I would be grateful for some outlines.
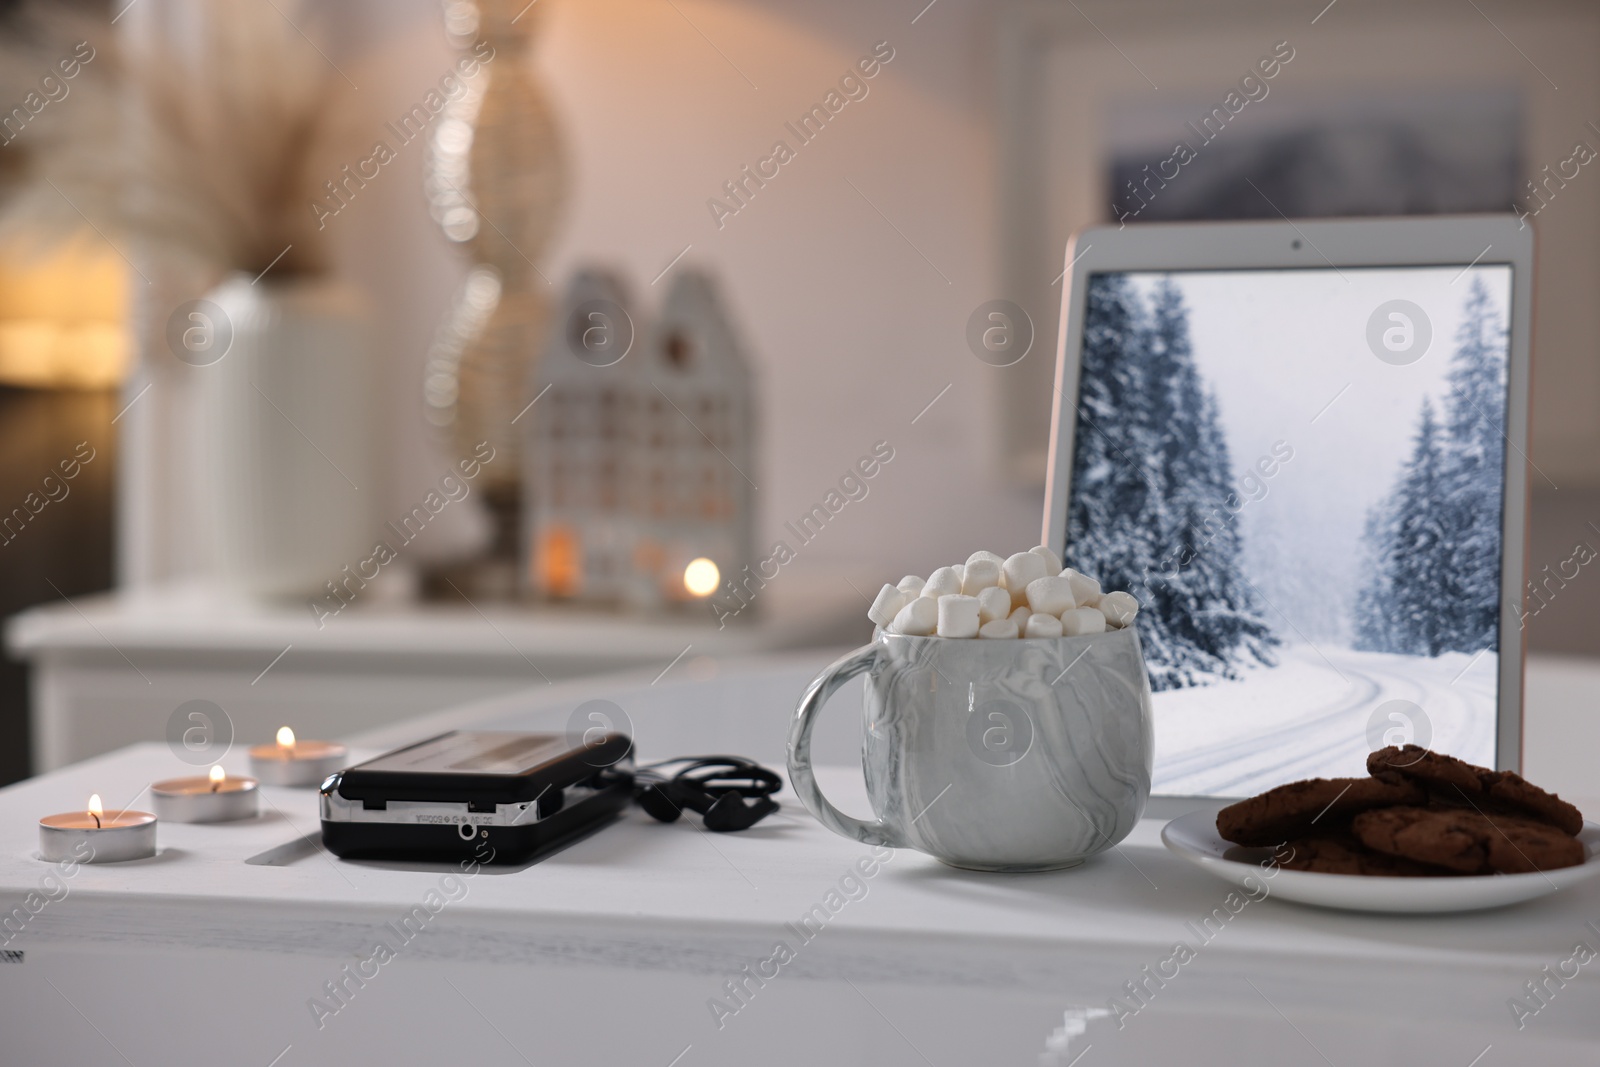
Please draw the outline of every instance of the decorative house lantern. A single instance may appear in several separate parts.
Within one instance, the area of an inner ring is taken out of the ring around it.
[[[573,278],[559,315],[553,320],[545,350],[534,377],[524,467],[526,575],[528,587],[539,598],[620,604],[640,598],[632,560],[637,530],[630,481],[638,407],[639,352],[628,358],[635,341],[627,295],[620,281],[603,271],[582,271]]]
[[[533,383],[528,437],[525,542],[528,586],[540,598],[615,605],[642,610],[703,600],[751,562],[753,415],[749,369],[708,277],[686,269],[677,275],[658,322],[635,341],[635,323],[620,282],[603,272],[585,271],[574,278]]]
[[[657,596],[667,601],[685,601],[707,597],[752,562],[754,416],[750,370],[710,277],[686,268],[675,275],[662,312],[650,335],[640,380],[641,442],[635,468],[641,531],[636,550],[636,568],[653,579]]]

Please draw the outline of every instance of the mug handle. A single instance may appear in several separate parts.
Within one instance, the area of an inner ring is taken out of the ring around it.
[[[858,649],[830,665],[811,682],[798,704],[787,742],[789,776],[792,786],[807,809],[826,827],[838,834],[871,845],[902,847],[892,836],[881,818],[868,823],[848,815],[838,809],[825,798],[816,782],[811,759],[811,735],[819,711],[831,696],[848,681],[868,671],[876,661],[877,646],[869,645]]]

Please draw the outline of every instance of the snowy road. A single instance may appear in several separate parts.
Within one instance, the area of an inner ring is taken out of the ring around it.
[[[1280,667],[1252,669],[1240,680],[1155,694],[1156,760],[1155,791],[1162,794],[1246,796],[1285,782],[1311,776],[1363,775],[1369,746],[1368,725],[1375,711],[1389,700],[1407,700],[1420,707],[1426,724],[1416,732],[1433,748],[1486,766],[1493,763],[1498,657],[1493,652],[1474,657],[1452,652],[1433,659],[1300,644],[1282,649]],[[1386,718],[1378,733],[1403,726]]]

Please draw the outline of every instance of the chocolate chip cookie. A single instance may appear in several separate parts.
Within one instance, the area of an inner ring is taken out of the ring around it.
[[[1459,759],[1431,751],[1420,746],[1408,744],[1404,746],[1392,746],[1372,752],[1367,758],[1367,767],[1370,774],[1395,773],[1451,795],[1456,790],[1474,799],[1485,792],[1484,776],[1494,773]]]
[[[1368,757],[1369,772],[1375,775],[1399,775],[1422,783],[1429,791],[1429,806],[1438,809],[1464,807],[1485,815],[1506,815],[1545,823],[1573,836],[1582,831],[1584,823],[1582,815],[1576,807],[1510,771],[1495,771],[1413,745],[1381,749]]]
[[[1287,842],[1281,849],[1289,855],[1278,863],[1285,870],[1365,876],[1410,877],[1443,876],[1456,875],[1455,871],[1391,855],[1368,848],[1349,834],[1299,838]]]
[[[1397,805],[1418,805],[1426,802],[1426,791],[1414,781],[1388,776],[1363,778],[1311,779],[1280,786],[1222,809],[1216,818],[1219,836],[1236,844],[1258,847],[1274,845],[1289,839],[1342,830],[1352,815],[1374,808]]]
[[[1551,825],[1570,835],[1576,835],[1582,831],[1584,824],[1583,816],[1578,809],[1558,796],[1528,782],[1514,771],[1492,772],[1486,781],[1488,796],[1494,804],[1515,814]]]
[[[1585,861],[1585,848],[1576,838],[1544,823],[1508,816],[1488,816],[1467,809],[1432,810],[1408,805],[1361,812],[1352,821],[1352,830],[1363,845],[1385,854],[1445,868],[1463,874],[1524,873],[1577,865]]]

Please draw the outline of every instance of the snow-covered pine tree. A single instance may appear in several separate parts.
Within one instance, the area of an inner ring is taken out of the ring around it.
[[[1450,624],[1446,647],[1470,653],[1497,646],[1503,497],[1506,337],[1503,322],[1481,278],[1474,277],[1465,305],[1448,376],[1449,390],[1445,400],[1445,427],[1449,438],[1443,481],[1443,493],[1450,519],[1451,572],[1455,577],[1459,596],[1445,611]]]
[[[1125,276],[1109,275],[1091,279],[1085,316],[1084,373],[1075,446],[1073,507],[1069,516],[1067,562],[1102,579],[1107,588],[1128,588],[1142,601],[1141,631],[1153,688],[1158,690],[1198,684],[1213,676],[1233,676],[1241,653],[1269,663],[1276,638],[1260,617],[1239,572],[1240,535],[1224,503],[1233,491],[1233,472],[1216,405],[1195,367],[1186,312],[1176,285],[1165,279],[1154,293],[1154,311],[1148,312]]]
[[[1355,606],[1355,645],[1358,649],[1434,656],[1448,650],[1475,654],[1485,648],[1497,648],[1503,484],[1506,338],[1503,320],[1481,279],[1473,278],[1450,365],[1443,426],[1434,418],[1432,403],[1425,400],[1414,451],[1391,493],[1368,513],[1364,541],[1370,567]]]
[[[1416,655],[1437,656],[1449,646],[1448,608],[1459,601],[1459,587],[1453,572],[1451,516],[1444,494],[1447,456],[1431,400],[1424,399],[1412,455],[1404,467],[1396,491],[1396,512],[1392,550],[1385,564],[1391,616],[1398,651]]]
[[[1083,372],[1078,404],[1072,479],[1075,489],[1068,518],[1068,564],[1099,578],[1106,589],[1130,589],[1144,602],[1143,586],[1156,561],[1156,514],[1161,499],[1146,465],[1153,463],[1149,428],[1148,389],[1142,348],[1145,336],[1142,303],[1127,276],[1118,274],[1095,275],[1087,288],[1082,362]],[[1139,622],[1148,662],[1169,663],[1174,655],[1168,633],[1153,612]]]
[[[1169,276],[1155,287],[1147,347],[1156,427],[1161,430],[1159,476],[1166,505],[1160,542],[1178,565],[1157,591],[1158,605],[1178,638],[1222,665],[1221,673],[1231,676],[1242,651],[1272,663],[1269,650],[1278,640],[1262,620],[1241,570],[1241,539],[1235,516],[1225,505],[1235,490],[1235,477],[1216,402],[1196,368],[1187,316],[1180,291]]]
[[[1395,493],[1391,494],[1372,506],[1366,517],[1358,558],[1360,573],[1366,576],[1353,605],[1353,647],[1362,651],[1395,652],[1401,651],[1390,598],[1389,561],[1393,554],[1396,535]]]

